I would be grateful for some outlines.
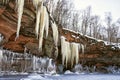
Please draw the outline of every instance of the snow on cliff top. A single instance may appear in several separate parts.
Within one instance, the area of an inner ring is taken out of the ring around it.
[[[106,46],[107,45],[112,45],[115,47],[118,47],[120,50],[120,43],[112,43],[110,44],[110,42],[98,39],[97,39],[93,37],[91,37],[87,35],[83,35],[82,33],[71,30],[72,29],[63,28],[63,30],[66,30],[76,34],[81,34],[79,35],[84,36],[90,39],[95,40],[98,42],[104,42]],[[77,38],[79,38],[73,35],[72,36]]]

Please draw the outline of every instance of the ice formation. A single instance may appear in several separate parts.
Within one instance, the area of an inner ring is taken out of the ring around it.
[[[46,33],[46,38],[48,36],[49,24],[49,18],[47,10],[45,6],[43,6],[43,4],[42,0],[34,0],[33,3],[36,8],[37,12],[36,13],[36,21],[35,32],[38,39],[38,32],[39,34],[39,48],[42,52],[42,44],[44,32],[45,29]]]
[[[3,71],[11,70],[12,72],[12,70],[15,71],[17,70],[17,67],[19,67],[19,70],[22,72],[26,72],[26,71],[30,72],[29,71],[46,73],[46,72],[50,73],[53,72],[51,73],[55,72],[54,73],[56,72],[56,68],[55,64],[53,60],[47,57],[38,57],[34,55],[26,53],[24,54],[16,53],[6,50],[4,50],[0,49],[0,69]],[[17,66],[16,67],[16,68],[12,66],[14,63],[19,65],[19,63],[20,63],[22,67]],[[24,60],[25,62],[24,64],[21,60]]]
[[[46,19],[45,20],[46,24],[45,25],[46,37],[47,39],[48,34],[49,30],[48,32],[49,28],[49,16],[46,8]]]
[[[0,62],[1,62],[3,57],[3,53],[1,49],[0,51]]]
[[[6,4],[10,1],[8,0],[2,0],[3,5],[4,4]]]
[[[42,50],[42,45],[44,32],[45,29],[46,34],[46,38],[48,36],[49,24],[49,16],[47,10],[47,9],[44,5],[43,7],[43,3],[42,0],[33,0],[33,4],[36,9],[36,22],[35,29],[35,33],[37,37],[38,39],[39,37],[39,47],[38,47],[41,52]],[[18,20],[17,29],[15,41],[19,36],[19,34],[21,25],[21,21],[23,12],[24,4],[24,0],[16,0],[16,4],[18,15]],[[53,36],[56,47],[57,46],[58,40],[58,30],[57,26],[55,22],[52,23]]]
[[[77,72],[82,72],[83,70],[83,66],[80,64],[76,64],[74,68],[74,71]]]
[[[52,25],[53,37],[56,47],[58,43],[58,28],[55,22],[52,22]]]
[[[73,65],[75,59],[76,64],[78,64],[79,58],[79,44],[77,43],[71,43],[71,68]]]
[[[56,68],[55,64],[54,64],[52,59],[49,59],[47,68],[47,72],[52,74],[55,73],[56,73]]]
[[[62,60],[62,64],[64,65],[65,58],[67,55],[66,56],[67,50],[67,48],[65,44],[66,42],[65,41],[65,37],[61,36],[61,48]]]
[[[40,22],[40,18],[41,10],[43,6],[43,4],[44,3],[40,2],[37,9],[36,15],[36,19],[35,32],[38,40],[38,35]],[[33,0],[33,1],[34,1],[35,0]]]
[[[41,2],[43,1],[41,0],[32,0],[33,2],[34,7],[37,9],[40,1]]]
[[[42,47],[43,37],[45,25],[45,19],[46,15],[45,17],[46,9],[46,7],[43,6],[41,9],[42,13],[41,11],[40,23],[40,27],[39,40],[39,48],[42,52]]]
[[[84,54],[84,46],[85,45],[81,44],[82,53]]]
[[[67,52],[66,55],[66,68],[69,61],[70,63],[71,59],[71,48],[70,50],[71,46],[70,48],[70,43],[66,41]]]
[[[74,60],[77,65],[79,61],[79,44],[77,43],[71,43],[66,41],[65,38],[66,37],[61,36],[61,47],[62,59],[62,63],[64,66],[64,63],[66,63],[66,68],[69,61],[70,63],[71,61],[71,68],[73,66]],[[65,62],[64,62],[64,61],[65,61]]]
[[[55,47],[55,58],[59,57],[58,56],[58,47]]]
[[[21,25],[21,21],[23,12],[24,4],[24,0],[16,0],[17,9],[18,15],[18,20],[17,29],[16,38],[20,37],[19,36],[20,29]]]
[[[4,37],[1,33],[0,36],[0,44],[4,38]]]

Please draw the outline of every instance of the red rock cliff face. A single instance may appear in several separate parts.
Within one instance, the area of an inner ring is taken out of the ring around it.
[[[46,56],[53,57],[53,59],[56,55],[55,54],[55,44],[54,46],[52,31],[51,26],[50,26],[48,38],[45,38],[44,36],[43,47],[43,51],[41,52],[39,52],[38,47],[38,41],[36,38],[34,29],[35,27],[35,10],[30,2],[28,5],[26,2],[26,6],[25,6],[23,15],[22,20],[22,24],[20,32],[20,37],[15,41],[16,34],[17,20],[17,13],[15,10],[15,3],[13,2],[9,2],[9,4],[5,6],[0,7],[0,33],[2,33],[5,37],[3,43],[3,47],[6,49],[16,52],[24,52],[24,49],[26,46],[27,50],[28,51],[29,51],[33,54],[39,56]],[[61,52],[60,37],[61,35],[67,38],[66,40],[70,42],[74,42],[84,44],[85,46],[85,53],[83,54],[80,53],[79,58],[80,58],[80,62],[84,64],[91,65],[95,65],[102,64],[106,65],[111,64],[115,64],[120,65],[120,50],[118,49],[113,50],[110,46],[106,46],[102,41],[99,42],[95,40],[77,33],[72,32],[68,30],[63,29],[59,27],[59,41],[58,46],[59,54],[58,61],[62,60],[61,59],[61,55],[60,50]],[[71,36],[74,35],[75,37]]]

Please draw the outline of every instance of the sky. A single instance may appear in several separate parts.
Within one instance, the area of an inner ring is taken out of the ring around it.
[[[84,9],[88,6],[91,6],[92,10],[92,14],[94,15],[95,14],[101,16],[101,19],[104,19],[105,13],[106,12],[111,12],[112,13],[113,21],[116,21],[119,17],[120,19],[120,0],[74,0],[75,8],[75,9],[79,10]]]

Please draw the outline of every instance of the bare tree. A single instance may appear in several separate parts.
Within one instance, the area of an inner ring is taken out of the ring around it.
[[[45,0],[44,2],[47,7],[47,8],[51,15],[52,14],[53,16],[54,9],[55,11],[56,1],[54,0]]]
[[[67,27],[69,24],[69,19],[71,15],[71,11],[73,7],[72,8],[72,3],[70,1],[66,0],[58,0],[56,7],[56,9],[54,11],[54,18],[57,22],[59,24],[63,26],[63,27]]]
[[[111,45],[111,35],[112,27],[111,29],[112,25],[111,27],[112,23],[112,17],[110,12],[107,12],[105,16],[105,18],[107,26],[107,32],[108,40],[110,43]]]
[[[109,12],[107,13],[106,14],[106,18],[107,30],[108,40],[110,43],[111,45],[111,42],[116,42],[117,35],[119,31],[119,26],[116,24],[120,22],[118,22],[112,23],[112,17],[110,12]]]
[[[81,29],[83,34],[86,35],[86,32],[90,22],[91,9],[90,5],[88,8],[87,6],[87,9],[83,11],[82,18],[82,25]]]
[[[75,13],[73,13],[72,20],[72,30],[77,31],[78,33],[79,29],[79,13],[77,12]]]
[[[93,16],[93,25],[92,23],[93,31],[93,37],[96,38],[97,38],[97,37],[99,30],[100,26],[99,21],[99,17],[97,16]]]

